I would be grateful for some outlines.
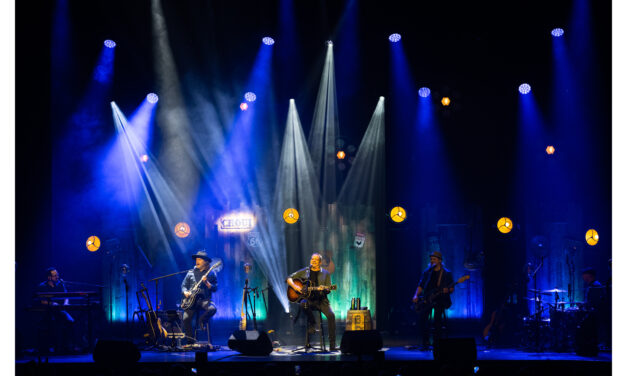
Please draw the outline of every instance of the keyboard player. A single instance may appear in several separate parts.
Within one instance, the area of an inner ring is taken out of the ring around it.
[[[68,298],[40,298],[39,303],[43,306],[47,306],[53,309],[43,311],[41,320],[39,324],[40,333],[47,333],[39,338],[40,348],[48,350],[52,347],[55,353],[66,353],[70,351],[70,344],[72,337],[74,320],[70,314],[65,310],[57,309],[53,306],[68,305]],[[39,293],[63,293],[67,292],[65,285],[60,278],[58,271],[53,267],[46,269],[47,280],[39,284],[36,291]]]

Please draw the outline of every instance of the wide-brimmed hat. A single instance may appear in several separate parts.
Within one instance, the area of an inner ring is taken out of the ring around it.
[[[192,255],[192,257],[195,261],[196,258],[201,258],[207,261],[207,262],[211,262],[212,260],[208,255],[206,251],[202,250],[198,250],[196,254]]]
[[[440,259],[441,261],[442,259],[442,253],[438,251],[434,251],[434,252],[430,254],[430,257],[435,257]]]

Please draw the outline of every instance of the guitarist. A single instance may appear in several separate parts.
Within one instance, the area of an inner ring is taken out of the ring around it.
[[[327,295],[330,291],[312,291],[308,299],[302,299],[299,303],[306,315],[308,324],[308,333],[311,334],[315,333],[315,320],[312,311],[317,310],[321,311],[327,319],[329,331],[329,344],[331,352],[336,350],[336,334],[335,315],[330,305]],[[309,287],[326,286],[330,286],[331,282],[330,273],[325,269],[321,268],[322,255],[318,253],[314,253],[311,257],[309,266],[292,273],[287,279],[287,283],[297,292],[301,293],[301,288],[294,283],[293,279],[297,278],[303,281],[306,286],[309,282]],[[309,348],[309,343],[305,345]]]
[[[454,282],[451,272],[442,265],[442,253],[438,251],[434,251],[430,256],[430,266],[423,273],[415,294],[412,300],[416,304],[420,296],[423,295],[428,298],[432,294],[441,291],[442,293],[434,302],[433,308],[433,316],[434,332],[433,341],[434,343],[440,339],[444,320],[444,313],[446,308],[450,307],[451,303],[450,295],[454,290],[454,288],[448,288],[445,286],[451,286]],[[428,309],[420,313],[419,320],[422,326],[422,349],[426,351],[429,347],[429,317],[431,316],[432,310]]]
[[[197,311],[200,311],[198,319],[202,324],[206,325],[208,342],[210,345],[210,339],[209,320],[217,311],[216,307],[211,300],[212,293],[217,291],[218,285],[217,276],[214,270],[207,276],[204,275],[210,267],[211,259],[205,250],[200,250],[191,257],[195,260],[195,267],[186,274],[181,286],[182,292],[185,297],[189,297],[191,294],[190,290],[202,279],[200,286],[201,290],[198,298],[193,306],[183,312],[183,326],[187,342],[187,344],[193,344],[195,341],[192,328],[192,320]]]

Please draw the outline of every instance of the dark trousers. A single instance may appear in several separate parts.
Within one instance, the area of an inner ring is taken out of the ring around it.
[[[422,340],[422,346],[429,346],[429,338],[431,326],[431,321],[433,324],[433,346],[441,338],[442,334],[442,330],[445,323],[445,308],[440,305],[436,304],[433,310],[426,310],[420,313],[419,318],[419,322],[421,326]]]
[[[315,319],[313,313],[314,310],[318,310],[324,314],[326,318],[328,323],[329,341],[331,347],[335,347],[336,343],[336,332],[335,315],[330,306],[328,299],[318,300],[309,300],[303,299],[299,304],[307,316],[308,328],[315,325]]]
[[[39,343],[40,351],[48,352],[47,351],[49,347],[54,347],[56,352],[66,352],[70,350],[73,337],[73,329],[75,321],[67,311],[51,311],[49,312],[45,312],[39,326]]]
[[[192,326],[192,321],[195,314],[199,312],[198,320],[202,323],[206,324],[208,340],[210,343],[209,319],[216,313],[217,309],[212,301],[206,300],[198,300],[194,306],[189,309],[184,311],[183,318],[183,327],[186,337],[187,343],[194,343],[195,339],[194,332]]]

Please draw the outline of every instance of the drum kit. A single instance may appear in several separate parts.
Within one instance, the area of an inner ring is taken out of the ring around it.
[[[583,302],[563,301],[560,295],[568,291],[556,288],[549,290],[528,289],[528,293],[533,293],[533,297],[524,299],[535,302],[533,314],[523,318],[524,333],[523,338],[523,346],[539,352],[548,349],[559,352],[571,351],[575,349],[577,329],[589,315],[589,311]]]

